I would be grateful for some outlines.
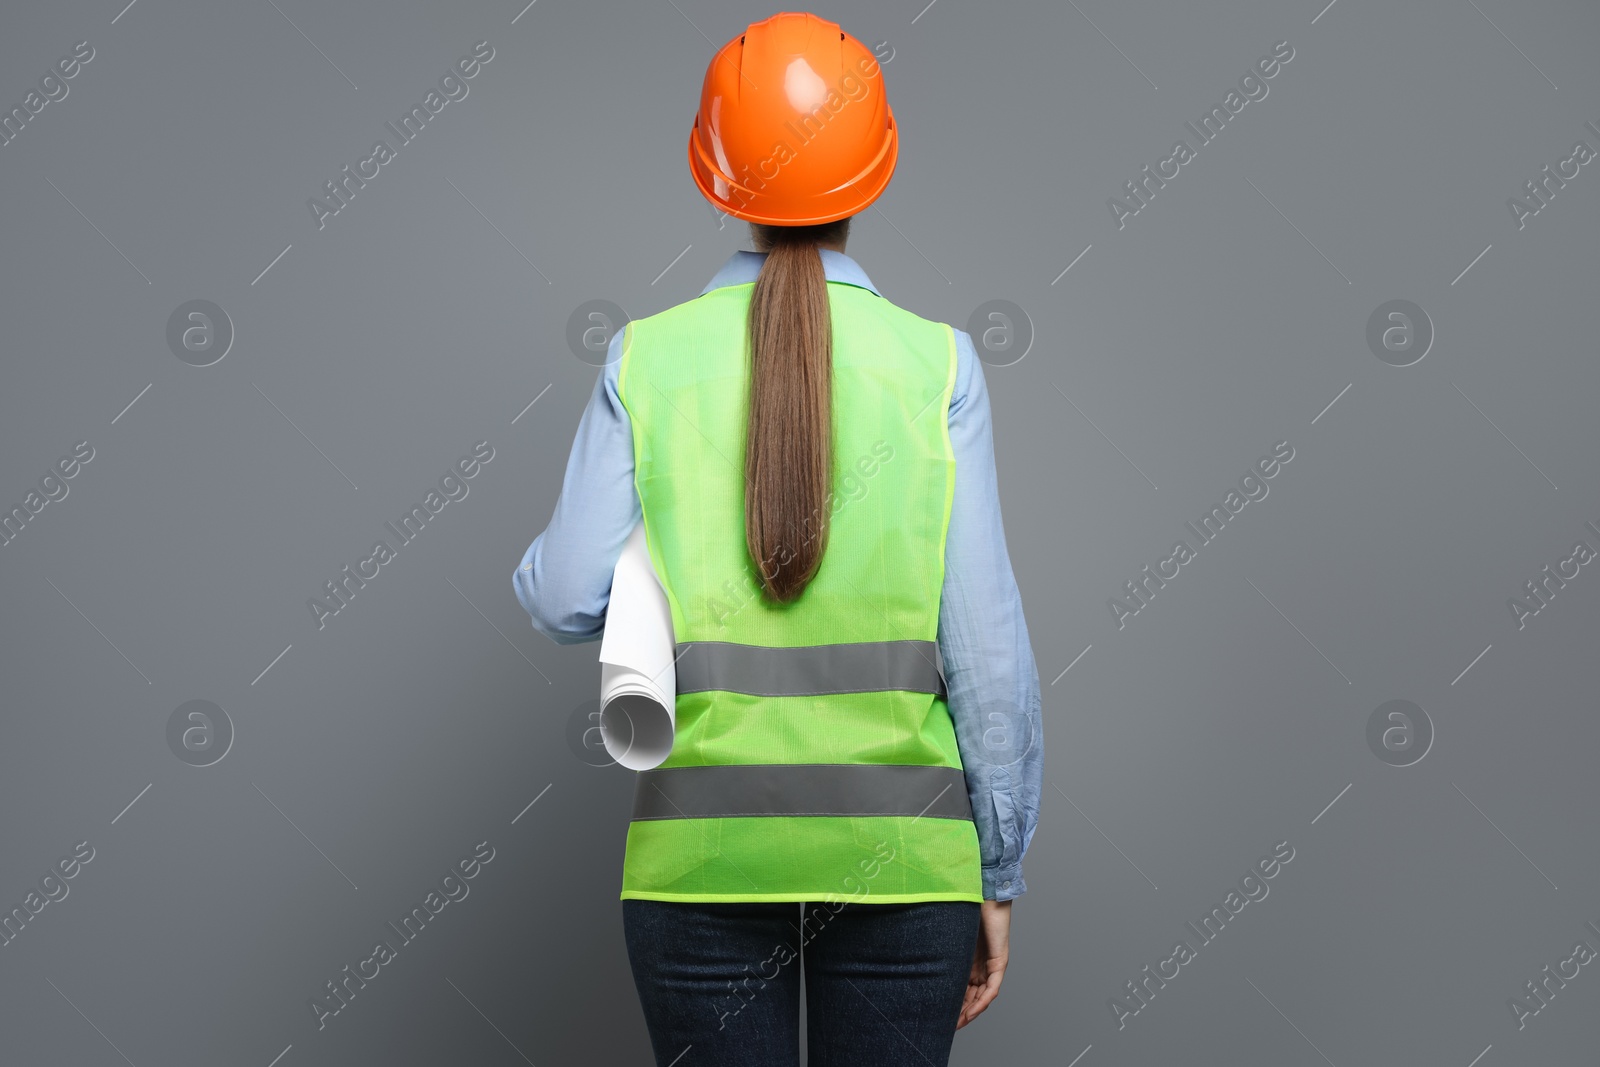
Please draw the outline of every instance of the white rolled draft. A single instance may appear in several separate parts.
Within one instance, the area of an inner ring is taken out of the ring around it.
[[[670,606],[651,562],[642,523],[632,530],[616,565],[599,657],[601,665],[600,728],[607,755],[629,770],[648,770],[661,764],[671,752],[675,729],[675,645]]]

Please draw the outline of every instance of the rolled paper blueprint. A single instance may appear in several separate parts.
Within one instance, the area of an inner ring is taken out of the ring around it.
[[[631,532],[615,568],[599,658],[601,664],[600,731],[608,756],[629,770],[648,770],[661,764],[671,752],[675,728],[675,646],[670,606],[650,559],[642,523]]]

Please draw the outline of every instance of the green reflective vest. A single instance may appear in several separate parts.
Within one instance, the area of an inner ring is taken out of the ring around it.
[[[828,283],[833,330],[834,495],[828,505],[828,542],[817,575],[795,601],[781,606],[764,599],[744,537],[743,465],[748,383],[746,316],[753,283],[723,287],[627,326],[617,389],[631,420],[637,488],[650,555],[670,604],[677,647],[676,737],[670,757],[657,769],[638,773],[620,897],[683,901],[792,901],[901,902],[982,899],[979,845],[935,649],[944,555],[955,473],[946,419],[957,362],[952,328],[921,318],[858,286]]]

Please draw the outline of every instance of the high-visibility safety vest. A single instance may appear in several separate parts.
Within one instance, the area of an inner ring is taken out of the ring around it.
[[[833,332],[834,469],[826,548],[814,579],[794,601],[780,606],[761,596],[758,569],[745,547],[743,466],[749,378],[745,320],[754,283],[726,286],[626,326],[617,390],[632,423],[635,476],[649,552],[670,604],[677,652],[676,734],[670,757],[656,769],[638,772],[620,897],[680,901],[981,901],[981,858],[956,738],[936,657],[937,625],[955,470],[946,419],[957,362],[952,328],[917,317],[860,286],[828,283]]]

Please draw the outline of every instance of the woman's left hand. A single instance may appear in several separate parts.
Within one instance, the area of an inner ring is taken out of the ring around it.
[[[981,905],[980,924],[971,971],[957,1026],[958,1030],[980,1015],[993,1001],[998,994],[1009,957],[1009,932],[1012,901],[984,900]]]

